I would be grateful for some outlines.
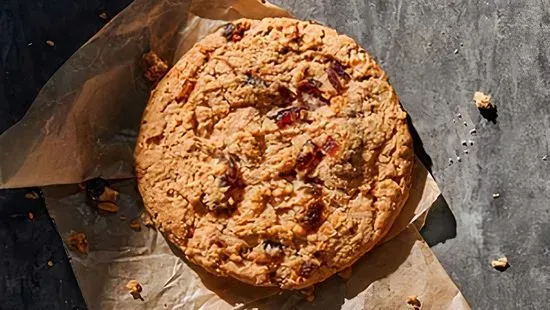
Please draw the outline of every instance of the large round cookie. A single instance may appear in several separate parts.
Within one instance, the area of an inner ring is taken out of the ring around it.
[[[218,275],[230,276],[255,285],[296,289],[312,285],[349,266],[380,241],[392,224],[408,196],[413,153],[405,115],[385,74],[370,56],[350,38],[318,24],[284,18],[267,18],[260,21],[243,19],[227,25],[200,41],[175,65],[154,90],[144,114],[135,154],[139,189],[155,224],[168,240],[181,249],[189,260]]]

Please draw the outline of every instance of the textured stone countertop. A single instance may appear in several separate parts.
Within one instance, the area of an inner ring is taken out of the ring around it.
[[[387,72],[411,118],[417,132],[417,153],[425,152],[424,161],[430,168],[443,193],[444,199],[432,210],[422,234],[474,309],[548,309],[550,293],[550,158],[545,159],[550,152],[550,3],[546,1],[415,1],[379,0],[319,1],[274,0],[276,4],[288,8],[299,18],[318,20],[358,40]],[[45,81],[71,54],[106,22],[97,16],[104,11],[111,17],[131,1],[126,0],[108,1],[29,1],[5,0],[0,7],[0,67],[0,133],[22,116]],[[30,201],[23,198],[27,189],[0,191],[0,309],[81,309],[85,307],[59,237],[41,200]],[[498,116],[493,122],[483,118],[472,102],[473,93],[478,90],[491,94],[498,109]],[[490,260],[507,256],[512,267],[502,273],[491,268]],[[28,220],[28,212],[34,212],[34,221]],[[55,41],[55,47],[47,46],[46,40]],[[46,263],[49,259],[56,263],[50,268]]]

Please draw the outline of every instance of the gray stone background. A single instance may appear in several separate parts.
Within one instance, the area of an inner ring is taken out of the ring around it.
[[[441,1],[353,0],[349,1],[273,0],[276,4],[289,9],[299,18],[318,20],[357,40],[378,60],[389,76],[411,118],[417,133],[416,149],[436,178],[444,197],[431,212],[422,234],[474,309],[549,309],[550,291],[550,160],[542,160],[550,151],[550,0],[496,1],[449,0]],[[47,79],[65,60],[106,22],[97,16],[101,11],[113,16],[131,0],[87,0],[31,1],[3,0],[0,7],[0,133],[21,117]],[[0,191],[0,309],[81,309],[85,307],[60,240],[43,204],[22,198],[29,189]],[[498,116],[493,123],[482,117],[471,101],[476,89],[491,94],[498,109]],[[490,260],[507,255],[512,266],[500,273],[490,267]],[[46,39],[56,41],[54,48],[45,45]],[[27,217],[28,211],[36,214],[31,222]],[[473,141],[473,145],[462,146],[461,141]],[[48,259],[56,264],[50,268],[45,264]],[[495,192],[501,195],[496,200],[492,196]]]

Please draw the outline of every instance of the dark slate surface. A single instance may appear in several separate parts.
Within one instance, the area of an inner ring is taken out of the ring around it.
[[[550,160],[541,159],[550,152],[550,3],[546,1],[398,1],[394,0],[306,1],[276,0],[277,4],[289,8],[300,18],[319,20],[356,39],[380,62],[389,75],[413,121],[424,148],[431,158],[431,169],[445,195],[432,211],[423,234],[447,270],[475,309],[547,309],[550,298]],[[105,22],[96,16],[104,9],[112,16],[130,1],[28,1],[6,0],[0,5],[0,67],[0,131],[4,130],[21,117],[47,78]],[[85,307],[58,236],[40,200],[26,200],[22,197],[27,190],[0,191],[0,309],[73,309]],[[494,123],[483,118],[470,101],[476,89],[491,93],[498,108],[498,116]],[[492,270],[488,262],[505,254],[510,260],[511,266],[505,273]],[[44,44],[47,39],[57,43],[53,48]],[[474,145],[462,146],[461,140],[473,141]],[[26,217],[29,211],[35,214],[33,222]],[[54,267],[47,268],[47,260],[54,260]],[[498,199],[491,198],[495,192],[501,193]],[[477,134],[468,133],[475,127]]]

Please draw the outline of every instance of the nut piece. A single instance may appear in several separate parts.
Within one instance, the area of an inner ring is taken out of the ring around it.
[[[473,99],[476,105],[479,109],[490,109],[494,107],[492,103],[491,102],[491,96],[483,93],[477,90],[474,94]]]
[[[141,284],[136,280],[130,280],[126,285],[126,287],[134,299],[143,299],[141,296],[142,288]]]
[[[414,309],[417,310],[421,309],[421,303],[417,296],[413,295],[414,296],[408,296],[407,299],[407,304]]]
[[[139,221],[137,220],[139,219],[134,219],[130,222],[129,226],[131,229],[138,232],[141,231],[141,226]]]
[[[145,77],[151,81],[155,82],[160,80],[167,72],[169,68],[166,62],[159,57],[156,53],[151,51],[146,53],[142,56],[143,61],[146,67]]]
[[[499,271],[504,271],[509,268],[510,264],[509,266],[508,259],[505,257],[503,257],[496,260],[494,260],[491,262],[491,266],[495,269]]]
[[[77,251],[82,254],[87,254],[89,250],[87,238],[85,234],[81,232],[72,232],[68,237],[66,241],[66,242],[70,248]]]

